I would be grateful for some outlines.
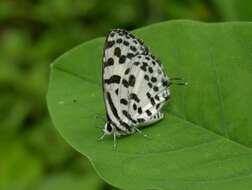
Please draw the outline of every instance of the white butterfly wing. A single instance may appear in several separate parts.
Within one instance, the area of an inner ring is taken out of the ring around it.
[[[154,58],[151,54],[141,54],[136,56],[132,59],[132,63],[131,67],[127,68],[127,71],[124,76],[123,81],[128,85],[122,85],[119,91],[120,99],[124,99],[128,101],[127,110],[124,105],[124,110],[121,111],[127,119],[130,124],[136,126],[143,125],[155,122],[162,119],[163,115],[160,111],[165,102],[168,100],[170,92],[168,88],[169,84],[169,80],[164,71],[162,66],[159,61]]]
[[[103,65],[103,86],[104,98],[106,107],[107,115],[108,120],[112,122],[117,126],[123,126],[119,130],[130,131],[130,123],[122,112],[123,106],[120,96],[121,92],[119,92],[122,85],[124,74],[125,76],[126,69],[132,66],[132,59],[138,54],[143,54],[148,52],[148,50],[143,44],[140,40],[136,39],[133,35],[128,32],[124,30],[119,29],[115,29],[109,33],[106,39],[104,50]]]

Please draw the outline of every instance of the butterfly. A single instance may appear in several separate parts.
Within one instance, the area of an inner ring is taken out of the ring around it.
[[[104,102],[105,102],[107,121],[103,130],[104,134],[99,138],[102,139],[107,135],[113,135],[114,139],[114,147],[116,147],[116,137],[132,134],[136,132],[142,133],[140,132],[139,127],[148,125],[160,121],[165,115],[160,111],[164,105],[170,98],[170,92],[169,87],[172,82],[167,76],[161,63],[150,51],[141,40],[137,38],[131,33],[122,29],[114,29],[106,37],[103,55],[102,78]],[[173,78],[176,80],[181,80],[178,78]]]

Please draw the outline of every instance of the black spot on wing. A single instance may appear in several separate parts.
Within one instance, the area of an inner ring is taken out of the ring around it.
[[[118,57],[122,56],[121,55],[121,49],[118,47],[117,46],[114,50],[114,55]]]
[[[135,39],[135,36],[131,33],[127,34],[133,39]]]
[[[139,44],[144,45],[143,41],[140,39],[138,39]]]
[[[140,67],[145,73],[146,71],[146,67],[142,66]]]
[[[127,41],[123,41],[123,44],[126,46],[130,45],[129,44],[129,42]]]
[[[124,74],[126,75],[129,74],[130,70],[130,68],[128,68],[126,69]]]
[[[116,95],[118,95],[119,90],[118,87],[115,91]]]
[[[127,80],[125,78],[124,80],[123,78],[122,83],[124,86],[124,87],[128,88],[129,84]]]
[[[150,54],[151,58],[155,60],[156,60],[155,56],[152,54]]]
[[[149,76],[148,75],[144,75],[144,79],[147,81],[149,81]]]
[[[111,120],[111,119],[108,114],[107,112],[106,116],[109,123]]]
[[[137,110],[137,106],[134,102],[133,107],[134,108],[132,109]]]
[[[146,96],[150,99],[151,98],[151,94],[148,92],[147,91]]]
[[[145,57],[146,60],[150,60],[150,57],[148,56]]]
[[[147,70],[147,66],[148,66],[147,62],[143,62],[140,68],[144,71],[146,72]]]
[[[118,131],[124,131],[120,128],[114,123],[112,121],[108,114],[106,114],[108,123],[113,123],[113,127],[114,125],[116,129]],[[123,127],[124,125],[121,124],[121,121],[120,123]],[[126,125],[127,125],[127,124],[126,123]]]
[[[126,123],[121,120],[119,120],[120,124],[125,127],[128,131],[131,131],[131,127]]]
[[[158,95],[155,95],[155,98],[158,102],[160,99]]]
[[[127,56],[127,58],[132,59],[135,55],[131,53],[128,53]]]
[[[155,105],[155,100],[154,99],[148,91],[146,94],[146,95],[150,101],[153,106]]]
[[[121,119],[119,117],[118,114],[116,107],[115,107],[110,94],[111,93],[107,92],[108,105],[109,105],[112,112],[115,117],[119,120]]]
[[[148,66],[148,63],[147,62],[143,62],[143,66],[146,67]]]
[[[147,85],[150,87],[148,88],[152,88],[152,83],[148,82]]]
[[[157,59],[157,62],[160,67],[161,65],[161,64],[160,60]]]
[[[135,38],[133,41],[134,44],[138,44],[138,42]]]
[[[129,120],[135,124],[136,123],[136,119],[135,121],[131,116],[126,110],[122,110],[123,115],[129,119]]]
[[[138,102],[139,104],[140,100],[136,94],[135,93],[131,93],[129,96],[131,100],[132,99],[137,102]]]
[[[115,127],[117,131],[124,131],[116,125],[114,124]]]
[[[117,83],[118,85],[120,83],[121,77],[118,75],[112,75],[109,79],[106,79],[103,81],[107,84]]]
[[[153,106],[155,105],[155,101],[154,98],[150,98],[150,101]]]
[[[120,56],[119,61],[120,65],[121,64],[125,63],[126,59],[126,57],[127,56],[124,55]]]
[[[169,84],[168,80],[163,79],[162,82],[162,86],[167,87],[169,86]]]
[[[139,62],[134,62],[133,64],[137,66],[141,63]]]
[[[140,123],[142,123],[146,120],[142,118],[141,118],[137,118],[137,121]]]
[[[134,87],[136,79],[134,75],[130,75],[129,78],[129,83],[128,81],[129,85],[130,86]]]
[[[155,77],[151,77],[151,81],[154,83],[157,82],[157,78]]]
[[[123,40],[120,38],[115,41],[120,44],[120,42],[121,44]]]
[[[108,103],[113,114],[122,126],[124,127],[129,131],[131,131],[131,129],[129,125],[121,120],[119,117],[116,107],[115,107],[110,94],[109,92],[105,93],[107,94]],[[106,116],[110,119],[108,116],[108,115]]]
[[[159,89],[157,86],[154,86],[153,89],[156,93]]]
[[[165,97],[165,101],[167,101],[169,98],[170,97],[166,95]]]
[[[134,46],[130,46],[130,50],[134,51],[133,52],[137,51],[136,47]]]
[[[114,64],[114,61],[112,57],[108,58],[108,60],[104,63],[104,67],[106,67],[110,66]]]
[[[138,113],[141,114],[142,112],[142,108],[140,107],[138,107]]]
[[[150,110],[147,110],[145,111],[148,116],[151,116],[152,114]]]
[[[124,105],[128,105],[128,101],[126,99],[122,98],[121,100],[120,98],[120,103]]]
[[[107,41],[106,46],[106,48],[111,48],[115,43],[115,41]]]
[[[153,73],[153,71],[152,67],[148,67],[148,71],[151,73]]]
[[[115,35],[115,32],[111,32],[109,36],[112,37],[116,36]]]
[[[119,36],[123,36],[123,32],[121,31],[119,31],[118,34]]]

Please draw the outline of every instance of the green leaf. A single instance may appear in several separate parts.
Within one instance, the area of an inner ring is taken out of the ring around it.
[[[190,21],[171,21],[153,25],[134,31],[137,36],[143,39],[153,52],[163,63],[167,72],[170,77],[184,77],[190,85],[184,86],[171,86],[171,101],[164,107],[165,119],[144,129],[143,132],[151,136],[152,140],[148,140],[137,134],[118,139],[117,151],[113,150],[113,138],[107,137],[103,142],[97,142],[97,138],[103,133],[97,127],[104,124],[95,119],[95,115],[105,115],[102,93],[101,78],[102,51],[104,43],[104,38],[99,38],[81,45],[71,50],[55,61],[52,67],[48,96],[48,105],[51,116],[56,127],[69,144],[89,158],[96,170],[103,179],[114,186],[124,189],[156,189],[179,190],[236,190],[240,189],[247,190],[252,189],[252,127],[251,109],[252,105],[252,88],[250,84],[252,80],[252,43],[251,39],[252,23],[241,23],[237,22],[229,23],[208,24]]]
[[[79,175],[75,175],[70,173],[64,172],[66,173],[62,173],[55,175],[50,175],[43,180],[38,186],[37,190],[57,190],[55,189],[67,190],[72,189],[77,190],[81,190],[85,189],[94,190],[101,189],[103,184],[99,178],[98,178],[94,175],[93,174],[84,176]]]

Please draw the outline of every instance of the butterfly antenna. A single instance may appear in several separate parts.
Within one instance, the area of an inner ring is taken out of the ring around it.
[[[96,128],[103,129],[105,127],[101,126],[95,126]]]
[[[171,81],[176,80],[183,80],[183,78],[177,77],[171,77],[170,79]]]
[[[106,119],[104,117],[97,114],[95,117],[97,119],[99,119],[105,122],[106,122]],[[101,126],[95,126],[96,128],[103,129],[105,127]]]
[[[172,77],[171,79],[170,77],[171,84],[180,85],[188,85],[188,82],[185,82],[183,78],[177,77]]]
[[[188,83],[186,82],[173,82],[170,84],[181,85],[188,85]]]
[[[104,121],[105,122],[106,122],[106,118],[100,115],[96,115],[96,119],[99,119]]]

